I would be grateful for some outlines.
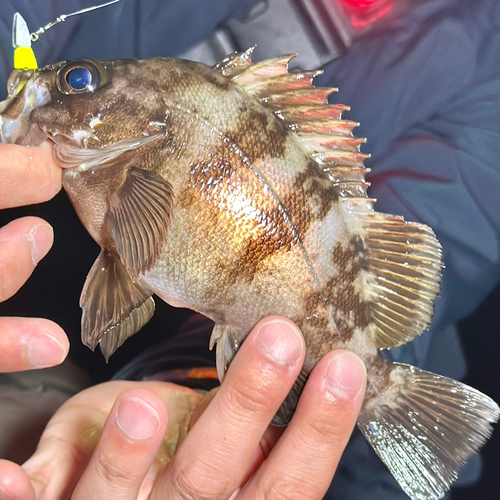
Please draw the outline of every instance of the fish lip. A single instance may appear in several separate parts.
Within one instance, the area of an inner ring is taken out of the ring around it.
[[[0,143],[16,143],[21,136],[26,137],[29,125],[26,121],[21,120],[17,118],[12,118],[0,115]]]

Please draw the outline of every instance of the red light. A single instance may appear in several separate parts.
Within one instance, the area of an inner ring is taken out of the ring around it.
[[[379,2],[381,0],[343,0],[344,2],[350,4],[355,7],[362,8],[370,7],[371,6],[375,3]]]
[[[374,23],[391,12],[393,7],[393,0],[339,0],[351,21],[354,28],[360,30]]]

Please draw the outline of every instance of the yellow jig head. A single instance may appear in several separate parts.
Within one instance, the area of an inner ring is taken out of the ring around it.
[[[15,13],[13,23],[12,40],[14,51],[14,68],[22,70],[35,70],[39,67],[34,53],[31,44],[39,39],[40,35],[58,23],[63,22],[69,17],[84,13],[105,7],[116,3],[121,0],[113,0],[106,3],[96,6],[86,8],[70,14],[64,14],[60,16],[54,21],[39,29],[31,35],[26,22],[20,13]]]
[[[14,68],[17,69],[36,70],[38,66],[35,55],[31,46],[31,37],[26,22],[20,13],[15,13],[13,22],[12,41],[14,52]]]

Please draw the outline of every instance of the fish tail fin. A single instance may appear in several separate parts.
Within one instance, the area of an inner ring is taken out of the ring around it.
[[[457,476],[457,472],[467,459],[483,445],[492,432],[491,424],[499,419],[499,407],[491,398],[460,382],[407,365],[397,364],[392,365],[385,362],[390,384],[380,392],[376,389],[369,392],[358,421],[358,427],[408,496],[413,500],[437,500],[443,497]]]

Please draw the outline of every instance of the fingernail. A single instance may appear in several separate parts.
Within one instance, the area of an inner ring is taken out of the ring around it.
[[[304,342],[301,334],[299,330],[288,323],[278,320],[273,320],[262,325],[256,337],[256,345],[265,355],[281,365],[294,365],[297,361],[302,353]]]
[[[36,266],[41,259],[45,256],[52,246],[53,240],[53,230],[51,226],[47,224],[39,224],[30,230],[27,236],[28,241],[31,243],[31,253],[33,265]]]
[[[32,368],[43,368],[58,365],[66,358],[66,350],[59,342],[49,335],[39,334],[29,338],[27,342],[27,355],[28,361]]]
[[[335,399],[351,400],[355,398],[363,388],[366,373],[366,369],[362,360],[357,356],[351,352],[345,351],[337,354],[333,356],[327,368],[325,378],[327,393]]]
[[[159,429],[161,424],[159,416],[156,410],[150,405],[144,401],[138,398],[129,398],[129,399],[120,400],[116,416],[116,423],[129,438],[133,440],[144,440],[153,436]]]

